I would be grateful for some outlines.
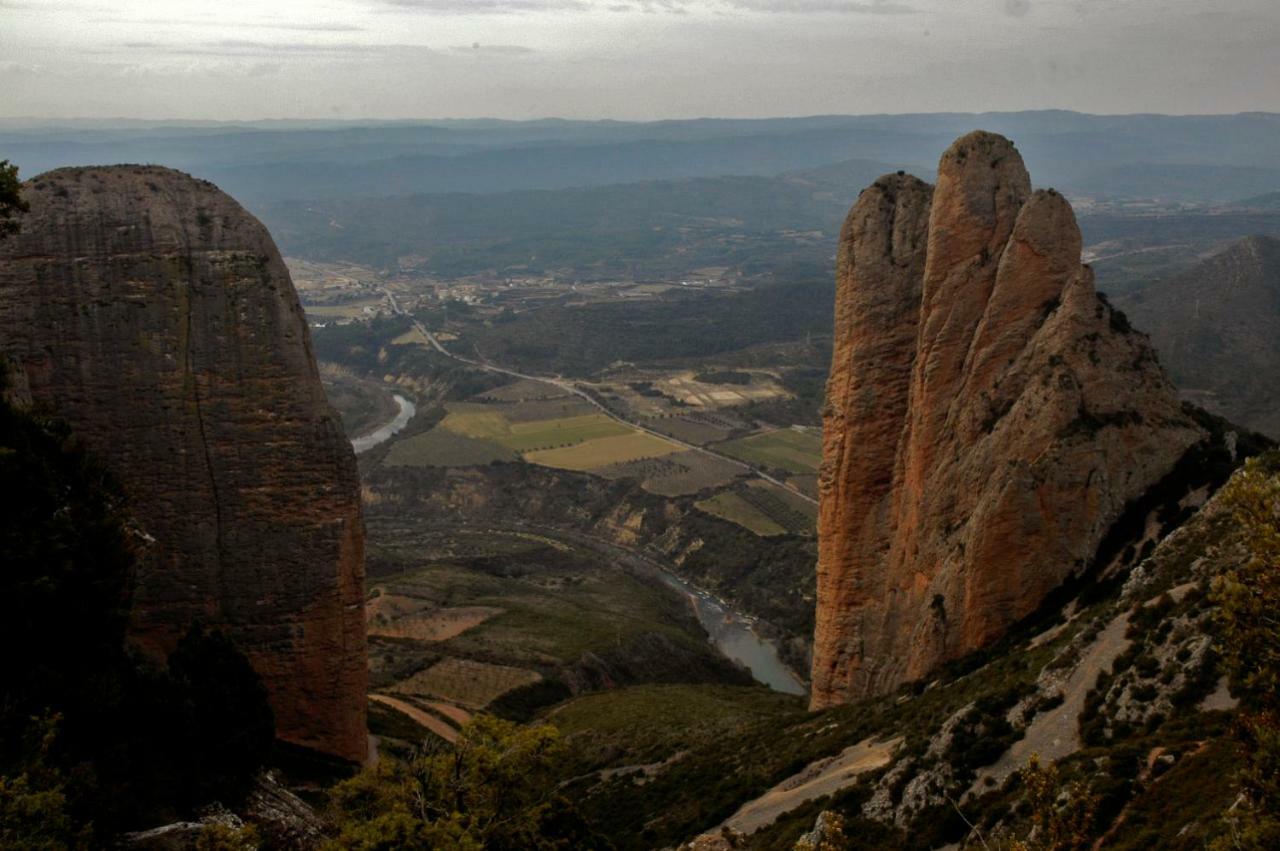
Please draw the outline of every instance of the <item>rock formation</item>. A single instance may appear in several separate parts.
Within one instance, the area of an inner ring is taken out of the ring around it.
[[[1018,151],[1001,136],[977,131],[956,141],[941,159],[936,189],[903,173],[884,177],[862,193],[845,223],[839,247],[835,346],[825,409],[812,703],[815,709],[883,691],[924,675],[939,663],[984,646],[1038,606],[1048,592],[1089,565],[1103,536],[1125,507],[1170,470],[1203,433],[1186,415],[1145,338],[1095,294],[1091,272],[1080,264],[1080,235],[1067,200],[1051,190],[1034,192]]]
[[[67,420],[80,440],[107,463],[130,495],[133,514],[148,538],[135,583],[131,633],[143,651],[165,654],[196,619],[227,631],[251,659],[269,691],[281,739],[354,761],[366,757],[363,532],[354,455],[320,387],[308,330],[288,273],[266,229],[214,185],[154,166],[57,170],[26,183],[23,195],[31,205],[20,234],[0,241],[0,351],[19,371],[23,394]]]
[[[1280,438],[1280,308],[1280,238],[1252,236],[1239,241],[1168,280],[1156,281],[1117,298],[1115,302],[1148,331],[1171,378],[1185,397],[1230,420]]]

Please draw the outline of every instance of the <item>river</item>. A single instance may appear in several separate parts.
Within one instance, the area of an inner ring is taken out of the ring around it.
[[[355,453],[360,454],[387,440],[405,428],[416,412],[416,407],[413,402],[398,394],[393,394],[394,400],[399,407],[399,412],[392,420],[374,431],[356,438],[351,441]]]
[[[756,680],[779,692],[797,695],[806,695],[806,688],[791,669],[779,658],[777,646],[773,641],[759,636],[752,627],[750,621],[727,607],[724,603],[703,591],[697,589],[667,571],[662,571],[660,575],[663,582],[686,596],[691,602],[699,621],[708,633],[711,641],[724,655],[748,668]]]
[[[708,634],[710,640],[725,656],[745,666],[756,680],[782,693],[804,695],[807,688],[781,659],[775,642],[758,635],[752,627],[750,619],[738,614],[714,597],[690,585],[665,569],[655,571],[663,582],[689,599],[699,621]],[[358,455],[386,441],[402,430],[415,414],[415,404],[396,393],[394,399],[401,409],[393,420],[370,433],[352,440],[353,449]]]

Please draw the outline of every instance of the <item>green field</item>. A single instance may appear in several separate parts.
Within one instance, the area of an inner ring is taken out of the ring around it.
[[[588,471],[607,466],[647,458],[655,458],[681,451],[680,446],[649,434],[620,427],[621,433],[590,440],[580,444],[567,447],[526,453],[525,458],[530,462],[558,468],[579,471]]]
[[[742,497],[754,507],[793,534],[802,534],[813,535],[816,531],[817,506],[803,499],[793,492],[763,480],[755,480],[745,484],[739,491]]]
[[[796,474],[813,473],[821,464],[821,435],[813,432],[790,429],[780,429],[716,445],[717,450],[755,465],[780,469]]]
[[[451,467],[480,465],[498,461],[514,461],[518,457],[515,452],[493,441],[471,438],[438,427],[430,431],[397,441],[392,446],[384,463],[390,466],[430,466]]]
[[[788,529],[773,519],[735,491],[725,491],[709,499],[697,502],[696,507],[705,512],[737,524],[762,537],[786,534]]]
[[[515,452],[528,452],[566,447],[601,438],[631,434],[632,430],[600,413],[590,413],[566,417],[516,422],[510,421],[497,406],[466,404],[450,406],[450,412],[438,427],[466,437],[494,441]]]

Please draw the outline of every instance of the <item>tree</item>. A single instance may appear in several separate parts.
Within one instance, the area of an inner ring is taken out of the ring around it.
[[[20,191],[21,184],[18,178],[18,169],[16,165],[11,165],[8,160],[0,160],[0,239],[19,230],[19,224],[16,220],[16,214],[28,211],[28,204],[21,199]]]
[[[32,718],[31,728],[24,740],[28,745],[28,753],[12,773],[0,776],[0,847],[28,849],[32,851],[58,851],[89,848],[93,828],[74,819],[67,806],[67,782],[63,772],[51,761],[50,754],[57,737],[58,717]]]
[[[465,851],[535,851],[606,849],[607,844],[593,836],[568,802],[557,793],[554,770],[562,751],[558,730],[549,725],[523,727],[492,716],[480,715],[464,726],[455,745],[429,745],[405,764],[386,760],[331,789],[329,813],[339,831],[331,847],[364,851],[450,849]]]
[[[1229,819],[1230,834],[1222,839],[1218,847],[1244,849],[1280,848],[1280,452],[1251,459],[1224,489],[1220,497],[1238,525],[1249,559],[1241,566],[1223,573],[1214,583],[1213,598],[1219,607],[1218,622],[1224,654],[1234,693],[1240,697],[1242,710],[1237,729],[1247,757],[1240,779],[1248,805]]]

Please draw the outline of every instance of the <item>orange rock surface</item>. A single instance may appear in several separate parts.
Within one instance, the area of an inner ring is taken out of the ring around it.
[[[844,225],[838,257],[835,344],[824,415],[824,455],[820,481],[818,596],[811,701],[818,708],[885,691],[994,640],[1069,576],[1086,568],[1103,536],[1125,507],[1163,476],[1203,434],[1186,414],[1147,342],[1095,294],[1091,271],[1080,264],[1081,237],[1068,201],[1054,191],[1035,191],[1014,144],[995,134],[976,132],[957,140],[941,159],[936,189],[907,175],[887,175],[862,193]]]

